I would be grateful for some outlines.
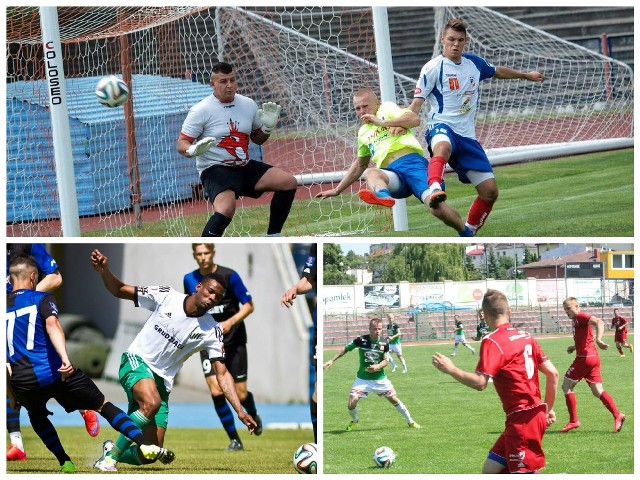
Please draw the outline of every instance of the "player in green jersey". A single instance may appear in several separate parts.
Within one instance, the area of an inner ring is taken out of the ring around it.
[[[388,337],[382,337],[383,321],[379,318],[372,318],[369,325],[369,334],[358,337],[344,347],[331,359],[324,363],[324,369],[328,369],[334,361],[358,347],[359,355],[359,368],[354,382],[351,388],[348,404],[348,411],[352,419],[347,427],[347,431],[351,431],[358,422],[357,404],[360,398],[366,398],[370,391],[386,398],[406,420],[409,428],[420,428],[419,424],[414,421],[405,405],[400,401],[392,384],[385,375],[384,368],[388,365],[389,345]]]
[[[458,345],[460,342],[464,346],[471,350],[472,354],[475,354],[475,349],[470,345],[466,341],[464,332],[464,328],[461,320],[460,319],[459,315],[454,315],[455,326],[454,330],[453,330],[455,334],[454,339],[454,349],[450,356],[455,356],[457,352]]]
[[[358,132],[358,143],[357,158],[352,164],[344,177],[336,187],[319,193],[315,196],[325,198],[339,195],[364,174],[368,188],[358,192],[361,199],[367,203],[392,207],[397,199],[406,198],[412,195],[416,196],[420,201],[429,203],[429,195],[427,181],[428,162],[424,156],[424,150],[410,129],[420,124],[420,118],[407,108],[402,108],[392,102],[380,102],[375,92],[370,89],[361,89],[355,92],[353,100],[355,112],[363,123]],[[368,168],[370,163],[374,164],[376,168]],[[447,196],[443,193],[443,200]]]
[[[490,329],[484,318],[484,312],[480,309],[479,314],[479,321],[476,327],[476,336],[471,338],[476,341],[481,341],[490,331]]]
[[[388,322],[386,329],[387,335],[389,339],[389,347],[390,351],[389,356],[389,361],[392,366],[392,373],[396,371],[397,366],[393,359],[391,353],[395,353],[402,364],[403,368],[403,373],[407,373],[407,367],[406,362],[402,354],[401,337],[402,335],[401,330],[397,323],[394,322],[395,315],[390,313],[386,315]]]

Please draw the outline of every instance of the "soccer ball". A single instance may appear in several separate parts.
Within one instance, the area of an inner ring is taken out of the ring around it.
[[[300,446],[295,452],[293,456],[293,465],[298,474],[317,474],[318,451],[316,443],[307,443]]]
[[[129,89],[126,83],[121,79],[113,75],[111,76],[103,77],[96,86],[95,93],[100,103],[108,107],[112,108],[120,106],[126,102],[129,96]]]
[[[377,466],[383,468],[387,468],[391,467],[394,463],[396,458],[396,454],[391,448],[386,446],[383,446],[376,449],[373,455],[373,459]]]

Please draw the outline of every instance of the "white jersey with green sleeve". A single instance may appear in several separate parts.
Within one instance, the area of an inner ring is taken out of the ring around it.
[[[224,358],[223,333],[217,321],[208,312],[199,317],[189,317],[185,311],[185,302],[188,295],[182,294],[168,286],[148,286],[144,287],[136,287],[134,303],[137,307],[141,307],[153,312],[126,351],[141,357],[155,374],[163,378],[166,389],[170,391],[176,376],[186,359],[196,352],[206,349],[211,359]]]
[[[424,150],[409,128],[404,135],[389,135],[389,127],[383,127],[370,124],[363,124],[358,131],[358,149],[357,153],[358,157],[366,157],[370,156],[372,161],[379,169],[387,166],[386,160],[389,155],[399,150],[407,148],[412,150],[420,155],[424,155]],[[398,118],[408,111],[408,109],[402,108],[392,102],[382,102],[376,113],[377,118],[384,120],[389,120]]]

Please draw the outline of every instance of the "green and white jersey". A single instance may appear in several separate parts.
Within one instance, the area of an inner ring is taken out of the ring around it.
[[[455,335],[464,335],[464,331],[462,322],[460,321],[459,321],[455,323]]]
[[[408,148],[412,150],[416,153],[424,156],[424,150],[409,128],[404,135],[389,135],[389,127],[383,127],[370,124],[364,124],[359,128],[357,140],[358,148],[357,153],[358,157],[371,157],[371,161],[379,168],[386,167],[387,163],[385,161],[389,155],[401,149]],[[376,113],[377,117],[384,120],[400,118],[407,110],[400,107],[392,102],[382,102]]]
[[[391,337],[399,333],[400,333],[400,327],[394,322],[391,323],[386,326],[387,336]],[[390,345],[397,345],[401,343],[401,337],[399,335],[399,337],[389,340]]]
[[[357,377],[364,380],[378,380],[386,378],[384,369],[376,372],[369,372],[365,369],[372,365],[377,364],[384,360],[389,351],[389,343],[387,337],[381,337],[375,342],[371,340],[370,335],[364,335],[355,339],[345,347],[347,351],[351,351],[358,347],[359,351],[359,368],[357,373]]]
[[[166,388],[170,391],[176,376],[186,359],[196,352],[206,349],[211,359],[224,358],[223,335],[221,327],[211,314],[207,313],[199,317],[189,317],[185,311],[185,302],[188,295],[180,293],[168,286],[136,287],[134,303],[138,307],[142,307],[153,312],[128,348],[127,352],[139,355],[154,373],[163,378]]]

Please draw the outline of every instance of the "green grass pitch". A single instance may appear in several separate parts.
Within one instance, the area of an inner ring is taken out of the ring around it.
[[[409,371],[403,375],[400,370],[388,374],[400,398],[422,428],[418,430],[408,428],[403,418],[385,399],[374,396],[360,400],[358,406],[360,421],[350,433],[345,430],[350,418],[346,409],[349,391],[357,369],[357,352],[349,352],[324,372],[324,473],[410,473],[445,474],[480,473],[489,449],[504,429],[505,416],[494,387],[490,384],[482,393],[466,387],[434,368],[430,362],[433,352],[452,353],[453,341],[447,343],[402,347]],[[634,355],[625,350],[626,358],[620,358],[611,335],[605,335],[605,342],[610,344],[608,351],[600,351],[604,389],[612,395],[619,409],[628,416],[621,433],[613,434],[613,418],[600,401],[594,397],[585,382],[581,381],[575,389],[581,428],[564,434],[558,432],[568,420],[568,412],[560,386],[566,370],[573,360],[573,355],[566,354],[566,347],[572,342],[570,338],[539,338],[539,342],[560,373],[559,391],[554,408],[559,419],[546,432],[543,442],[547,467],[540,473],[599,474],[632,474],[634,470],[634,390],[633,385]],[[392,447],[398,456],[391,470],[377,468],[372,460],[373,450],[382,445]],[[460,345],[454,363],[466,371],[474,371],[478,357]],[[325,362],[335,354],[335,350],[324,351]]]
[[[634,149],[626,149],[513,165],[496,167],[495,172],[500,192],[499,197],[487,222],[480,232],[480,237],[512,237],[516,236],[539,237],[584,237],[588,236],[633,237]],[[325,200],[295,200],[282,234],[287,236],[327,234],[348,236],[349,225],[362,225],[374,222],[353,211],[350,205],[360,202],[356,193],[349,193],[353,198],[348,202]],[[455,232],[431,215],[427,208],[412,196],[407,201],[408,231],[394,232],[390,220],[387,230],[371,231],[358,236],[402,236],[457,237]],[[144,223],[143,227],[134,234],[138,236],[165,236],[173,230],[172,223],[183,223],[190,236],[199,236],[207,219],[207,213],[160,221]],[[458,210],[463,219],[476,195],[473,186],[461,184],[454,174],[447,174],[445,178],[449,204]],[[246,207],[242,209],[243,221],[246,230],[242,235],[258,237],[265,235],[268,207]],[[321,211],[331,211],[330,206],[340,209],[340,216],[336,211],[331,219],[314,220],[321,218]],[[105,236],[104,230],[82,233],[86,236]],[[385,207],[375,207],[368,215],[375,218]],[[115,228],[106,235],[127,235]],[[345,231],[336,229],[335,224],[345,225]]]
[[[272,430],[266,429],[260,437],[251,436],[246,432],[239,431],[246,450],[237,452],[224,452],[229,442],[226,433],[221,429],[199,429],[170,427],[167,431],[164,445],[176,453],[176,460],[167,466],[159,462],[143,466],[134,466],[118,464],[118,473],[123,474],[271,474],[275,473],[296,474],[292,462],[294,452],[301,444],[314,441],[311,430]],[[116,439],[116,433],[103,419],[100,434],[97,438],[90,438],[83,427],[63,427],[57,428],[64,447],[76,466],[78,473],[100,473],[92,468],[93,463],[102,455],[102,442],[107,439]],[[29,425],[21,427],[28,460],[7,462],[7,473],[44,474],[59,473],[58,462],[37,437]],[[50,417],[55,426],[55,417]]]

